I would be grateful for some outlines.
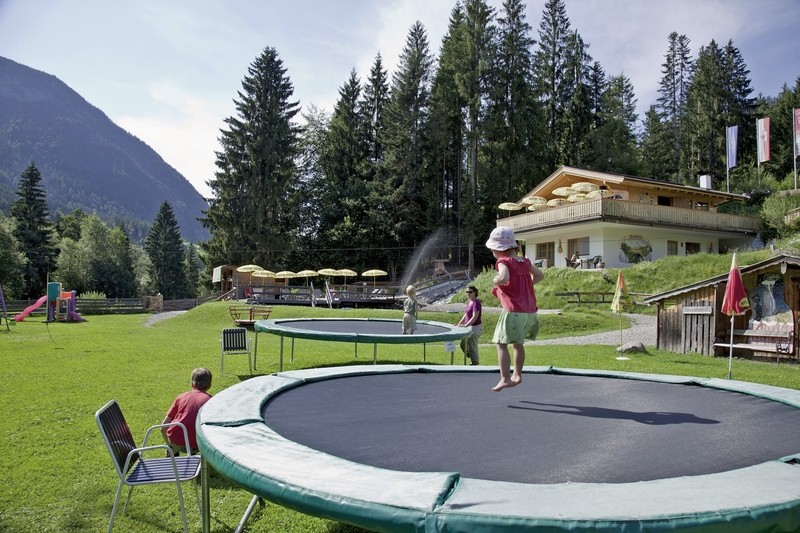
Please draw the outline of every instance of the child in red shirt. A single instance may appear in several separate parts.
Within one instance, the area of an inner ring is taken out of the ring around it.
[[[516,252],[518,247],[514,233],[511,228],[499,226],[492,231],[486,245],[490,249],[497,260],[496,264],[497,274],[493,279],[494,287],[491,293],[499,299],[503,309],[497,323],[492,342],[497,345],[498,361],[501,376],[499,382],[492,390],[499,391],[519,384],[525,359],[524,343],[526,335],[534,340],[538,332],[539,323],[534,285],[544,278],[543,273],[527,258],[518,256]],[[514,371],[511,375],[508,344],[512,345],[514,356]]]
[[[181,426],[172,426],[160,429],[167,444],[171,446],[175,455],[179,455],[179,451],[186,451],[189,447],[194,453],[198,448],[196,437],[196,418],[200,409],[212,396],[206,391],[211,388],[212,374],[207,368],[198,368],[193,370],[191,377],[192,390],[183,393],[177,396],[170,407],[162,424],[167,424],[171,422],[180,422],[186,427],[189,441],[188,446],[184,439],[184,434]]]

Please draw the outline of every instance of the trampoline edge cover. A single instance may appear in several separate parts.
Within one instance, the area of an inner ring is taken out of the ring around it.
[[[367,365],[361,366],[300,370],[253,378],[218,393],[202,409],[198,418],[198,441],[204,460],[222,475],[263,498],[307,514],[332,519],[376,531],[398,532],[567,531],[690,531],[719,532],[800,531],[800,468],[792,461],[773,461],[720,473],[628,483],[584,483],[530,484],[466,478],[455,472],[403,472],[364,465],[321,452],[282,437],[264,422],[260,409],[276,393],[309,382],[367,374],[430,372],[497,372],[491,367],[466,368],[459,366]],[[753,395],[799,407],[800,391],[741,382],[602,371],[602,377],[700,385]],[[524,372],[581,375],[581,371],[543,367],[526,367]],[[586,370],[584,375],[597,376],[599,372]]]

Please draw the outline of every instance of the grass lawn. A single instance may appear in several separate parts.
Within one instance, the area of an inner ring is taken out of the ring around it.
[[[4,388],[0,397],[0,461],[0,531],[104,531],[107,526],[117,480],[93,417],[96,410],[110,399],[118,399],[138,442],[148,426],[159,423],[174,397],[188,388],[191,369],[206,365],[214,374],[212,394],[248,378],[247,363],[243,355],[226,358],[226,376],[219,376],[219,331],[232,325],[226,303],[209,303],[179,316],[147,326],[150,315],[119,315],[89,316],[86,323],[44,324],[40,317],[29,318],[0,333],[0,376]],[[528,349],[528,364],[726,378],[728,360],[650,350],[649,354],[633,355],[629,361],[617,361],[613,346],[535,346]],[[183,530],[174,487],[166,485],[138,488],[126,515],[118,515],[114,531],[154,532]],[[350,344],[296,340],[294,362],[284,357],[284,370],[347,364],[372,363],[372,346],[360,345],[357,360]],[[269,503],[255,512],[248,526],[249,531],[346,533],[360,529],[306,516]],[[571,310],[562,315],[541,315],[543,338],[615,329],[620,324],[615,316],[601,311]],[[212,531],[233,531],[252,496],[217,476],[212,476]],[[800,389],[800,365],[761,363],[735,360],[734,379]],[[274,307],[272,318],[323,316],[381,316],[401,318],[401,311],[326,310],[295,307]],[[379,345],[378,362],[422,363],[422,346]],[[260,334],[258,374],[277,371],[277,337]],[[200,531],[200,518],[192,490],[186,492],[187,512],[192,530]],[[449,365],[449,357],[439,344],[427,348],[427,363]],[[456,323],[461,315],[421,311],[420,319]],[[496,366],[494,351],[490,346],[482,348],[482,364]],[[492,334],[495,318],[486,313],[484,343]],[[494,376],[487,381],[487,394],[494,383]],[[464,361],[459,351],[455,361]]]

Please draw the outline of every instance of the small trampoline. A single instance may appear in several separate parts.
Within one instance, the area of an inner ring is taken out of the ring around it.
[[[258,332],[265,332],[280,336],[279,361],[279,371],[283,371],[283,337],[292,338],[291,361],[294,353],[294,339],[298,338],[332,342],[349,342],[354,344],[356,357],[359,342],[373,344],[373,364],[377,364],[377,344],[423,344],[423,362],[425,358],[425,347],[426,343],[454,341],[470,336],[471,332],[469,328],[433,321],[418,320],[414,334],[402,334],[402,319],[351,318],[301,318],[291,319],[260,320],[254,323],[256,334],[255,348],[257,360]],[[451,349],[451,365],[454,356]]]
[[[496,369],[478,367],[383,365],[301,370],[254,378],[217,393],[202,409],[198,421],[198,441],[204,459],[218,472],[256,495],[301,512],[384,532],[619,531],[787,532],[800,530],[800,391],[736,381],[526,366],[521,385],[495,394],[489,390],[498,377]]]

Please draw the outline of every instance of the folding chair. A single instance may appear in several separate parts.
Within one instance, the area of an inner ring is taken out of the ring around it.
[[[141,447],[137,447],[123,414],[116,400],[111,400],[96,412],[95,418],[113,462],[119,480],[108,529],[111,533],[123,485],[129,486],[129,493],[122,513],[125,514],[134,486],[162,483],[176,483],[185,533],[189,533],[181,482],[193,480],[199,476],[201,469],[201,459],[199,455],[191,455],[191,450],[187,450],[187,457],[175,457],[169,445],[146,445],[152,430],[159,430],[164,427],[176,425],[181,427],[184,433],[185,442],[188,442],[188,433],[185,426],[178,422],[153,426],[148,429]],[[153,450],[160,450],[161,457],[144,458],[144,453]],[[196,484],[195,489],[199,504],[200,500]],[[165,450],[169,457],[163,457]]]
[[[250,374],[252,374],[252,363],[250,343],[247,333],[247,329],[242,326],[237,328],[226,328],[222,330],[221,341],[221,375],[224,375],[224,359],[226,355],[245,354],[248,356],[248,362]]]

